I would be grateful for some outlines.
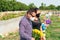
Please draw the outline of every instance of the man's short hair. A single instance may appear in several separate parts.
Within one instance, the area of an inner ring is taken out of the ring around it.
[[[32,12],[38,13],[37,12],[37,10],[40,10],[37,8],[31,8],[33,9],[29,9],[27,12],[27,14],[32,14]]]

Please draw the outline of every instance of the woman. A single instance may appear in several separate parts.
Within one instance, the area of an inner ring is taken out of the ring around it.
[[[32,21],[32,23],[33,29],[37,29],[40,30],[41,22],[39,16],[40,18],[40,12],[38,8],[36,8],[34,9],[36,14],[36,18],[38,19],[36,22]]]
[[[32,22],[33,29],[36,29],[41,30],[40,25],[41,27],[40,15],[40,10],[37,8],[33,9],[35,10],[36,16],[36,18],[39,20],[33,21]],[[41,35],[39,40],[43,40],[42,39]]]

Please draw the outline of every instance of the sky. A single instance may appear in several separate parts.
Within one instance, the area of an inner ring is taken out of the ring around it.
[[[31,4],[29,3],[34,3],[37,7],[41,6],[41,3],[47,4],[45,5],[48,6],[51,4],[55,5],[56,6],[60,5],[60,0],[16,0],[19,1],[27,5]]]

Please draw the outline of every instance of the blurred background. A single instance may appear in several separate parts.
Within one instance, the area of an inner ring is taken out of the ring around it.
[[[26,11],[30,9],[31,8],[36,8],[36,7],[40,9],[41,13],[41,19],[45,17],[43,17],[46,13],[50,13],[51,15],[51,17],[50,17],[52,21],[52,23],[48,28],[46,31],[46,36],[47,40],[60,40],[60,0],[0,0],[0,40],[19,40],[19,29],[18,31],[19,27],[19,23],[22,17],[25,15]]]

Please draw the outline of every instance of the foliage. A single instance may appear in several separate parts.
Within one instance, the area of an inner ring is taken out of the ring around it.
[[[20,2],[18,2],[15,0],[9,0],[11,1],[5,0],[0,0],[0,11],[11,11],[22,10],[27,10],[28,8],[29,7],[25,4]]]
[[[35,6],[34,3],[31,3],[28,5],[25,4],[17,1],[15,0],[0,0],[0,11],[16,11],[21,10],[19,11],[23,10],[27,10],[31,8],[36,8],[36,4]],[[56,6],[52,4],[48,6],[45,5],[47,4],[41,3],[41,6],[38,8],[41,10],[60,10],[60,5],[58,6]]]
[[[41,3],[41,6],[38,8],[41,10],[60,10],[60,5],[58,6],[54,6],[56,5],[51,4],[48,6],[45,5],[47,4]]]
[[[33,4],[35,3],[31,3],[31,5],[30,3],[28,7],[30,8],[28,9],[35,8],[37,7]]]

